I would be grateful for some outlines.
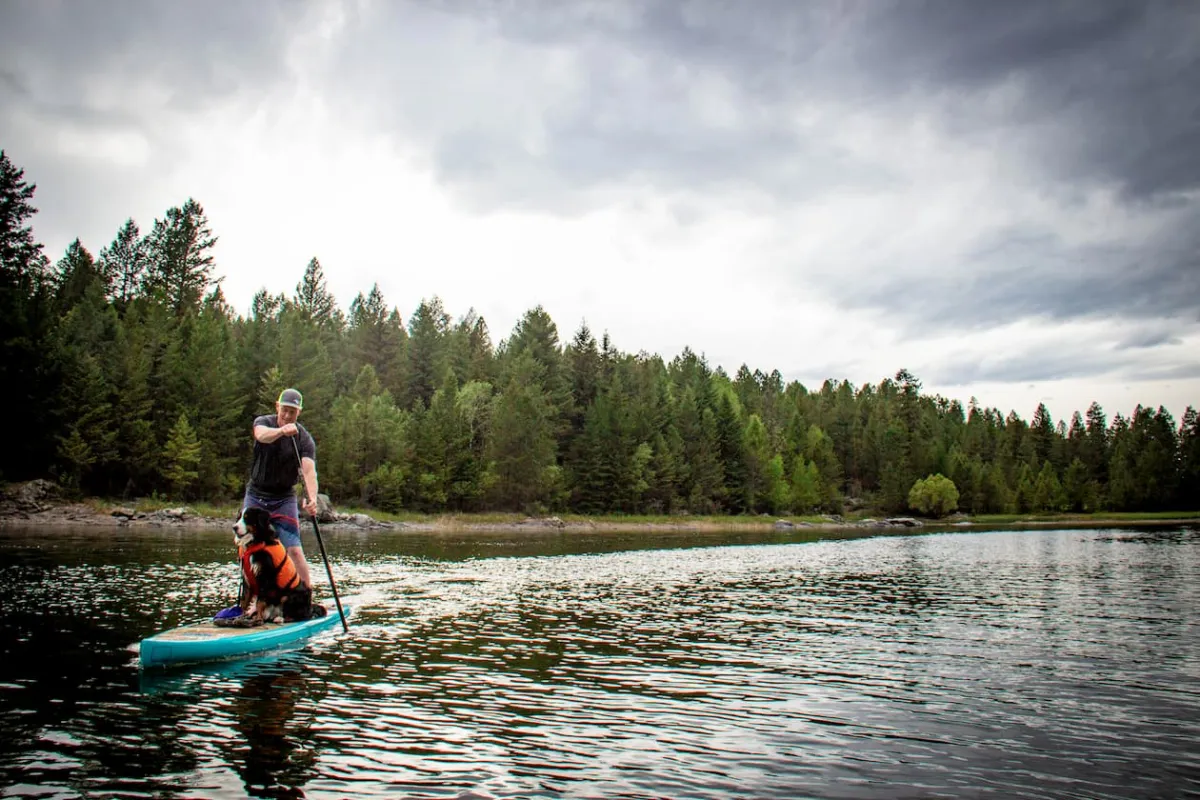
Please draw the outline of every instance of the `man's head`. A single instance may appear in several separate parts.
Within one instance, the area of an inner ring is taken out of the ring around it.
[[[298,419],[303,406],[303,399],[301,394],[297,389],[289,388],[282,391],[277,401],[277,415],[281,424],[286,424],[294,422]]]

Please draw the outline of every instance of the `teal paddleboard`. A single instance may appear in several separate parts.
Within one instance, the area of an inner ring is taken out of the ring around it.
[[[294,644],[321,631],[341,623],[336,609],[327,609],[326,615],[300,622],[268,623],[253,628],[236,628],[216,626],[211,620],[189,624],[167,630],[140,641],[140,666],[145,667],[157,667],[242,657]],[[350,616],[350,607],[343,606],[346,617]]]

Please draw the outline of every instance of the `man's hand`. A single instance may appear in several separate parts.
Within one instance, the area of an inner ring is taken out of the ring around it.
[[[290,423],[280,427],[279,429],[281,436],[296,436],[298,433],[298,429],[296,423]]]
[[[311,499],[305,498],[302,502],[302,508],[304,512],[310,516],[316,516],[318,508],[317,503]]]

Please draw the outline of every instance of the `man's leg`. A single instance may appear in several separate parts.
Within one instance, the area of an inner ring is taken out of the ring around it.
[[[310,577],[310,573],[308,564],[301,546],[296,545],[286,547],[286,551],[294,563],[297,573],[302,585],[311,589],[312,585]]]
[[[302,586],[312,589],[309,566],[302,549],[300,535],[297,525],[298,519],[290,515],[287,511],[294,513],[294,508],[285,510],[284,514],[274,519],[274,523],[279,539],[293,563]]]

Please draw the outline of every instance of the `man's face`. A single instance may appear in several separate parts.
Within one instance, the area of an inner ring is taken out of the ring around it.
[[[285,406],[277,403],[277,415],[280,426],[295,423],[300,415],[300,410],[292,406]]]

